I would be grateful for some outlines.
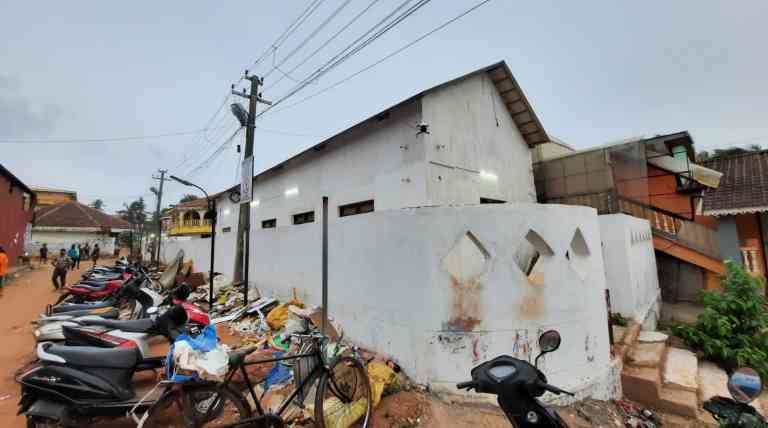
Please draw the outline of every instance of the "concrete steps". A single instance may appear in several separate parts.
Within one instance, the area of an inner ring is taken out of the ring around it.
[[[626,353],[622,375],[622,385],[625,397],[661,412],[693,418],[698,418],[699,412],[698,380],[699,374],[698,361],[693,353],[685,350],[668,346],[668,336],[657,332],[642,332],[637,335],[636,341]]]

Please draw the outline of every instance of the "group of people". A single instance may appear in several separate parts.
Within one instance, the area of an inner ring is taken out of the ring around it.
[[[100,249],[98,243],[91,248],[89,243],[83,244],[73,244],[68,251],[62,248],[59,253],[51,262],[54,268],[52,278],[54,288],[58,290],[66,285],[66,276],[68,271],[80,268],[80,262],[82,259],[91,260],[94,266],[97,264],[100,253]],[[41,264],[48,262],[48,249],[46,243],[40,249],[40,258]]]

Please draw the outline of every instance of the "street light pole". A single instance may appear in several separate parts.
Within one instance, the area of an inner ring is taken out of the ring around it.
[[[209,313],[213,308],[213,296],[214,288],[213,284],[214,278],[215,242],[216,234],[217,218],[216,203],[215,199],[211,199],[207,192],[203,188],[188,181],[182,179],[171,174],[170,179],[178,182],[183,185],[196,188],[202,192],[205,196],[207,203],[208,210],[212,214],[210,254],[209,279]]]

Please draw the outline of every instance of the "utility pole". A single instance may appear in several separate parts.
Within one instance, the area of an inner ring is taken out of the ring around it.
[[[157,230],[156,237],[156,245],[153,246],[152,262],[156,263],[159,267],[160,259],[160,251],[162,232],[162,228],[160,216],[164,183],[166,181],[165,174],[169,171],[164,169],[157,170],[161,175],[158,177],[153,175],[153,179],[160,181],[159,189],[156,194],[157,201],[156,210],[156,216],[157,222],[156,226]]]
[[[234,274],[234,282],[244,282],[244,304],[248,305],[249,271],[250,219],[250,202],[240,204],[238,224],[238,234]],[[245,70],[245,79],[250,80],[250,93],[244,90],[240,91],[235,90],[235,85],[232,85],[232,94],[249,99],[249,106],[247,118],[244,124],[240,123],[246,127],[246,142],[244,155],[244,159],[250,159],[252,163],[255,126],[255,121],[257,106],[259,102],[270,105],[271,103],[262,99],[258,89],[263,83],[263,79],[255,75],[249,75],[248,70]],[[250,194],[246,200],[250,200]]]

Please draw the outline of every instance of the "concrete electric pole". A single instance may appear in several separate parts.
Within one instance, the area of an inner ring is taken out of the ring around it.
[[[239,212],[237,245],[234,274],[234,282],[242,281],[244,285],[244,304],[248,305],[248,290],[250,230],[250,203],[251,195],[241,195],[241,200]],[[248,74],[248,70],[245,70],[245,78],[251,82],[250,93],[235,90],[232,84],[232,94],[249,99],[248,115],[244,123],[238,115],[241,125],[246,126],[246,142],[244,156],[244,162],[250,162],[252,166],[248,169],[252,174],[253,151],[256,110],[259,102],[270,105],[271,103],[262,99],[258,88],[263,84],[263,80],[257,76]]]
[[[156,194],[157,201],[156,210],[156,217],[157,221],[156,228],[157,228],[156,235],[156,242],[153,247],[152,262],[159,265],[160,259],[160,251],[162,232],[162,227],[160,218],[160,214],[164,184],[166,180],[165,175],[168,171],[163,169],[158,170],[160,177],[153,176],[153,179],[160,181],[159,188]]]

